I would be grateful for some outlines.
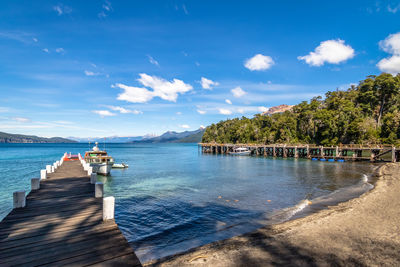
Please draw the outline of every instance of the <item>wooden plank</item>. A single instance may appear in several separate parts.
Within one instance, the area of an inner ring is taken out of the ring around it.
[[[48,232],[32,236],[26,236],[25,238],[17,239],[11,239],[3,240],[0,244],[0,251],[14,248],[24,246],[30,244],[37,243],[37,244],[45,242],[55,242],[59,239],[64,238],[71,232],[69,228],[68,230],[48,233]],[[80,228],[73,228],[74,235],[85,235],[92,234],[98,232],[107,231],[117,229],[119,229],[116,224],[110,224],[100,225],[96,224],[98,225],[84,227]]]
[[[48,179],[41,181],[41,189],[28,194],[26,208],[13,210],[0,224],[0,265],[36,266],[41,265],[56,266],[67,265],[86,266],[91,264],[106,266],[141,266],[140,262],[134,252],[114,221],[103,223],[102,218],[102,199],[94,199],[94,187],[78,162],[65,162],[56,172],[49,175]]]

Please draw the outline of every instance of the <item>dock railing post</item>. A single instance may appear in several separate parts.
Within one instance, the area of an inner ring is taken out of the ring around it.
[[[13,207],[14,209],[18,208],[22,208],[26,206],[26,201],[25,192],[26,191],[23,190],[19,191],[13,192]]]
[[[392,147],[392,162],[396,162],[396,148],[394,147]]]
[[[298,148],[299,147],[295,146],[294,151],[294,157],[297,158],[298,158]]]
[[[51,173],[51,165],[46,165],[46,171],[47,173]]]
[[[95,185],[95,198],[99,198],[103,197],[104,189],[104,184],[101,182],[96,182]]]
[[[93,167],[88,167],[88,170],[87,170],[89,177],[91,175],[93,171]]]
[[[111,196],[109,197],[103,198],[103,221],[112,220],[114,219],[115,200],[116,199],[112,196]]]
[[[40,189],[40,178],[32,178],[31,181],[31,190],[36,190]]]
[[[90,178],[90,182],[91,184],[95,184],[97,181],[97,174],[95,173],[91,173]]]
[[[47,178],[47,171],[45,169],[41,169],[43,170],[40,170],[40,177],[43,181],[44,180]]]

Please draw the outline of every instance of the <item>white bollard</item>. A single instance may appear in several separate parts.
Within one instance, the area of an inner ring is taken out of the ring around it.
[[[26,206],[25,191],[23,190],[21,191],[19,191],[13,192],[13,208],[22,208]],[[104,214],[104,211],[103,212]]]
[[[57,164],[55,163],[53,163],[53,166],[56,171],[57,168]]]
[[[47,178],[47,171],[45,170],[41,170],[40,173],[40,178],[43,180]]]
[[[93,167],[89,167],[88,170],[88,175],[91,175],[93,172]]]
[[[54,173],[55,171],[55,170],[54,166],[51,166],[51,172]]]
[[[60,161],[56,161],[56,166],[59,167],[60,165]]]
[[[104,198],[103,199],[103,221],[111,220],[114,219],[115,198],[112,196]]]
[[[101,182],[96,182],[95,185],[95,198],[99,198],[103,197],[104,187],[103,183]]]
[[[97,181],[97,174],[96,173],[92,173],[90,176],[90,182],[91,184],[95,184]]]
[[[31,181],[31,190],[36,190],[40,189],[40,178],[32,178]]]
[[[51,165],[46,165],[46,169],[47,173],[51,173]]]

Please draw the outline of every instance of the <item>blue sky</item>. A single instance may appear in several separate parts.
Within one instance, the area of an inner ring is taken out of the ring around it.
[[[6,1],[0,11],[0,131],[45,136],[132,136],[148,134],[160,134],[168,130],[193,130],[227,118],[246,116],[250,117],[270,107],[281,104],[295,104],[337,88],[346,88],[372,74],[400,72],[400,1],[166,1],[112,1]]]

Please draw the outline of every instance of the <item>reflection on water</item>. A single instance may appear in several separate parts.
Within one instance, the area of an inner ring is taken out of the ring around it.
[[[99,176],[99,180],[104,182],[106,195],[116,196],[116,220],[124,234],[135,249],[142,262],[147,260],[164,256],[196,246],[249,231],[269,222],[271,218],[287,219],[290,214],[298,216],[307,211],[312,212],[338,200],[345,200],[363,192],[368,186],[361,182],[363,174],[369,174],[374,166],[368,163],[345,163],[313,161],[301,159],[288,159],[204,154],[198,153],[197,145],[189,144],[108,144],[107,149],[117,163],[123,162],[129,164],[129,169],[113,169],[110,176]],[[42,144],[2,145],[0,147],[0,181],[3,185],[0,189],[0,217],[6,215],[12,205],[12,192],[24,188],[29,190],[30,178],[39,175],[39,170],[59,158],[62,153],[68,151],[84,153],[88,144]],[[305,198],[318,205],[307,205]]]

